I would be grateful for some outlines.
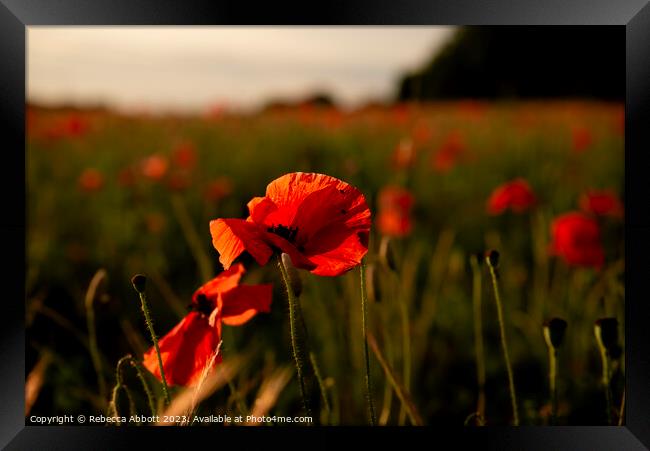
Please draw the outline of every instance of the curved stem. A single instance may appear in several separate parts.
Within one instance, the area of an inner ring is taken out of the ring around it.
[[[514,426],[519,426],[519,420],[518,409],[513,374],[509,356],[503,311],[499,290],[497,276],[495,269],[489,262],[489,259],[487,259],[492,281],[497,310],[501,341],[509,382],[509,388],[513,412],[514,422]]]
[[[556,424],[557,418],[557,391],[556,387],[557,371],[557,351],[553,348],[549,346],[549,382],[551,398],[551,424]]]
[[[304,346],[298,338],[298,324],[301,319],[297,316],[301,315],[299,301],[293,291],[290,277],[287,269],[284,264],[280,255],[278,255],[277,260],[287,292],[289,308],[289,315],[292,351],[296,366],[300,390],[304,408],[307,415],[311,416],[311,410],[306,391],[305,382],[304,378],[307,365]]]
[[[473,303],[475,351],[478,391],[477,408],[477,413],[480,418],[485,418],[485,380],[486,376],[485,361],[483,343],[482,320],[482,277],[481,272],[477,258],[473,257],[470,261],[473,274]]]
[[[100,269],[93,277],[86,293],[85,302],[86,315],[88,334],[88,343],[93,365],[97,374],[98,385],[101,398],[105,400],[106,394],[106,384],[103,373],[101,356],[98,348],[95,323],[94,306],[94,300],[97,289],[102,280],[106,277],[106,270]]]
[[[148,329],[150,333],[154,348],[156,352],[158,362],[161,375],[162,386],[165,399],[165,404],[168,405],[170,404],[170,397],[167,382],[165,377],[164,370],[157,337],[153,328],[153,324],[151,318],[148,306],[146,300],[146,295],[144,292],[140,292],[139,295],[142,309]]]
[[[362,260],[360,267],[360,283],[362,311],[362,332],[364,343],[365,376],[366,393],[369,415],[369,421],[372,426],[376,425],[376,418],[374,405],[372,397],[372,391],[370,375],[369,355],[367,333],[367,303],[368,303],[366,290],[365,271],[365,264]]]

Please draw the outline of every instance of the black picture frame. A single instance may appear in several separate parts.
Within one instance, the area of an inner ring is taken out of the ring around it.
[[[0,182],[3,204],[0,226],[3,253],[2,290],[3,295],[0,379],[0,445],[10,449],[115,449],[141,442],[154,449],[168,449],[201,441],[207,446],[219,446],[224,439],[237,440],[244,449],[282,442],[307,448],[331,446],[342,441],[351,428],[259,428],[220,428],[217,434],[213,428],[123,428],[68,426],[25,426],[24,410],[25,354],[24,319],[25,224],[25,125],[26,27],[33,25],[441,25],[611,25],[624,27],[626,35],[625,203],[626,261],[626,425],[622,427],[505,427],[444,429],[428,428],[382,428],[360,431],[366,446],[394,444],[406,445],[418,443],[435,448],[451,443],[460,448],[474,445],[477,449],[584,450],[635,450],[650,447],[650,334],[650,301],[646,285],[650,269],[650,208],[647,171],[650,167],[650,9],[647,0],[610,1],[606,0],[486,0],[479,2],[469,0],[427,1],[334,1],[296,5],[271,2],[253,5],[246,2],[147,0],[0,0],[0,134],[3,153]],[[269,438],[270,433],[279,433],[283,437]]]

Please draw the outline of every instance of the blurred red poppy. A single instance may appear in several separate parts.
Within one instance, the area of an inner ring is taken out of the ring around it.
[[[142,172],[144,176],[153,180],[158,180],[162,179],[165,175],[167,171],[168,167],[168,161],[166,157],[159,155],[155,154],[148,157],[143,161],[142,168]]]
[[[589,266],[597,268],[601,268],[604,263],[604,251],[602,246],[599,226],[596,220],[580,212],[570,212],[556,218],[551,225],[552,242],[550,246],[550,253],[561,257],[568,264],[574,266]]]
[[[81,174],[79,178],[79,186],[83,191],[88,192],[96,192],[102,189],[104,185],[104,177],[102,173],[98,170],[94,168],[86,168]]]
[[[415,158],[416,152],[412,140],[408,139],[402,139],[395,148],[391,156],[391,161],[394,168],[399,169],[404,169],[412,166],[415,162]]]
[[[612,191],[606,190],[601,191],[589,191],[581,196],[580,201],[580,208],[584,211],[599,216],[608,216],[618,218],[622,218],[624,213],[623,205],[617,196]]]
[[[197,157],[196,150],[193,144],[189,142],[183,142],[178,145],[172,152],[172,160],[175,166],[186,170],[190,170],[194,168],[197,161]]]
[[[503,213],[508,209],[516,213],[523,213],[532,207],[536,202],[536,197],[526,180],[518,178],[495,188],[487,202],[487,210],[490,215],[498,215]]]
[[[178,191],[178,192],[186,190],[190,186],[191,182],[191,177],[187,170],[178,170],[173,172],[172,172],[168,178],[167,183],[168,188],[172,191]]]
[[[169,385],[191,386],[195,384],[221,341],[221,323],[235,327],[244,324],[259,312],[269,312],[272,299],[272,285],[239,285],[241,277],[245,272],[243,265],[238,264],[223,272],[194,292],[191,305],[192,311],[186,316],[167,334],[158,342],[166,380]],[[160,371],[156,353],[152,346],[144,355],[143,365],[161,381]],[[221,362],[221,355],[216,358],[215,363]]]
[[[387,186],[380,191],[378,198],[379,210],[377,220],[377,225],[381,233],[388,236],[401,237],[408,235],[411,231],[412,227],[411,212],[414,202],[414,197],[409,191],[403,188],[394,186]]]
[[[220,177],[210,182],[206,187],[204,193],[206,199],[211,202],[217,202],[231,194],[232,190],[232,183],[230,179],[226,177]]]
[[[460,132],[456,131],[450,132],[441,146],[433,156],[433,168],[437,171],[442,173],[447,172],[454,167],[458,159],[465,150],[465,143],[463,137]]]
[[[135,174],[133,168],[129,167],[125,167],[119,171],[118,176],[118,184],[123,187],[132,187],[135,183]]]
[[[271,182],[267,187],[265,197],[255,197],[248,204],[250,216],[246,219],[219,219],[209,222],[214,247],[220,254],[220,261],[227,269],[239,255],[246,251],[261,265],[265,265],[276,249],[289,254],[295,266],[323,276],[337,276],[359,265],[368,250],[368,238],[371,221],[371,215],[363,194],[356,188],[336,178],[321,174],[296,172],[287,174]]]
[[[592,145],[593,139],[592,134],[590,130],[584,127],[575,127],[572,131],[572,138],[573,148],[574,152],[580,153],[584,151]]]

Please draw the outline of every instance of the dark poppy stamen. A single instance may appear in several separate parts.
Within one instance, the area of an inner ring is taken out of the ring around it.
[[[210,315],[214,309],[214,303],[207,298],[204,294],[198,294],[195,299],[195,301],[190,305],[190,309],[198,312],[206,316]]]
[[[272,226],[267,229],[268,232],[273,233],[284,238],[288,241],[293,243],[295,239],[298,232],[298,227],[287,227],[281,224],[276,226]]]

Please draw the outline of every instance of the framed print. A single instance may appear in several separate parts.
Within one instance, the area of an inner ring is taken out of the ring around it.
[[[650,7],[641,0],[612,5],[608,2],[489,2],[421,2],[311,5],[309,9],[277,4],[261,7],[209,2],[55,2],[1,0],[1,83],[5,208],[2,229],[5,250],[1,444],[8,449],[115,449],[145,435],[152,447],[186,445],[188,437],[262,445],[273,439],[300,448],[329,446],[344,440],[340,433],[359,433],[368,445],[414,440],[498,449],[648,449],[650,403],[646,289],[650,219],[646,192]]]

